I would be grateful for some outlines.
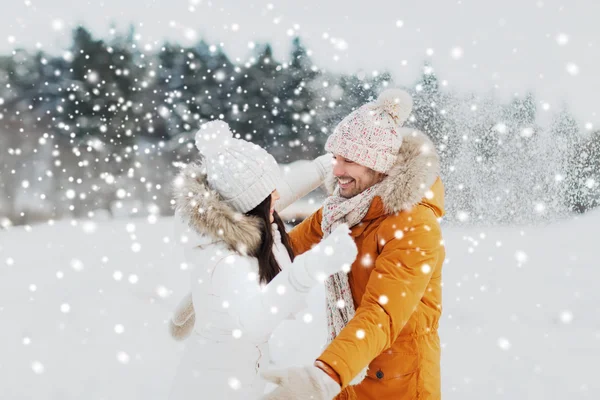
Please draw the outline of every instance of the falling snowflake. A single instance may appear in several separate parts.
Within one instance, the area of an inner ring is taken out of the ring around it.
[[[92,83],[96,83],[98,81],[99,77],[98,73],[94,71],[91,71],[87,76],[87,78],[88,82]]]
[[[52,28],[56,31],[61,31],[64,27],[64,23],[62,20],[58,19],[54,19],[52,22]]]
[[[237,339],[241,338],[242,334],[242,331],[239,329],[234,329],[232,332],[232,336]]]
[[[364,339],[365,337],[365,331],[361,329],[358,329],[356,333],[356,337],[359,339]]]
[[[156,292],[158,296],[162,298],[166,298],[170,296],[171,292],[170,290],[165,287],[161,285],[156,288]]]
[[[528,261],[528,255],[523,251],[517,251],[515,254],[515,258],[516,258],[519,264],[520,267]]]
[[[95,222],[91,221],[85,221],[82,225],[82,229],[84,233],[89,234],[90,234],[94,233],[97,229],[97,225]]]
[[[83,266],[83,262],[77,259],[73,259],[72,261],[71,259],[70,265],[72,269],[78,272],[83,270],[84,264]]]
[[[469,215],[467,212],[463,211],[459,211],[457,217],[460,222],[465,222],[469,219]]]
[[[464,53],[463,49],[460,47],[454,47],[451,51],[451,55],[453,59],[457,60],[462,58]]]
[[[114,328],[115,333],[118,334],[122,334],[124,331],[124,326],[120,324],[116,324]]]
[[[532,136],[534,132],[534,130],[530,127],[525,127],[521,132],[521,136],[524,137],[528,138]]]
[[[239,390],[241,387],[241,383],[237,378],[233,377],[230,377],[228,381],[229,386],[234,390]]]
[[[556,36],[556,40],[557,44],[561,46],[565,46],[569,41],[569,37],[567,34],[561,33]]]
[[[124,364],[128,364],[130,360],[130,356],[125,352],[123,351],[121,351],[117,353],[117,359],[120,363]]]
[[[306,323],[308,323],[312,322],[313,318],[313,316],[309,313],[305,313],[303,317],[303,321]]]
[[[502,337],[498,339],[497,344],[501,349],[506,351],[510,349],[511,348],[511,344],[508,339]]]
[[[195,40],[197,35],[196,31],[193,29],[190,28],[185,30],[185,37],[189,40]]]
[[[361,260],[361,264],[366,267],[370,267],[373,263],[373,259],[370,254],[367,254],[363,256]]]
[[[569,324],[572,322],[573,318],[573,314],[569,311],[565,311],[567,310],[560,312],[560,318],[561,322],[565,324]]]
[[[43,364],[42,363],[38,361],[34,361],[32,364],[32,369],[36,374],[40,374],[44,373],[45,369]]]
[[[566,69],[569,74],[573,76],[575,76],[579,74],[579,68],[576,64],[571,62],[566,65]]]
[[[588,178],[585,183],[585,184],[588,189],[592,189],[595,185],[596,182],[595,181],[593,178]]]
[[[66,303],[63,303],[60,308],[61,312],[65,313],[65,314],[70,312],[70,305]]]

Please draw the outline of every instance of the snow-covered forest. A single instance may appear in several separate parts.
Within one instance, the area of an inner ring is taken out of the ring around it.
[[[600,133],[570,114],[568,105],[553,110],[548,123],[540,124],[538,116],[549,108],[531,92],[517,93],[508,103],[497,98],[492,87],[486,95],[450,90],[433,63],[423,61],[421,75],[408,82],[395,82],[386,70],[346,75],[318,67],[299,36],[293,39],[291,54],[274,54],[269,43],[253,43],[249,59],[231,59],[222,48],[201,41],[191,47],[168,42],[143,45],[133,27],[123,33],[113,29],[110,37],[96,38],[82,25],[72,31],[72,45],[61,54],[19,49],[0,56],[0,226],[30,224],[69,217],[104,218],[130,216],[154,217],[172,214],[169,185],[179,165],[197,157],[192,138],[201,123],[223,117],[240,136],[266,147],[283,164],[320,155],[329,132],[349,111],[375,97],[385,87],[402,86],[414,96],[415,106],[409,123],[431,135],[442,157],[448,209],[446,221],[458,224],[521,224],[552,220],[574,213],[584,213],[600,204]]]

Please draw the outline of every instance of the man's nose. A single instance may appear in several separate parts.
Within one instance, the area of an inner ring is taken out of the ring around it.
[[[337,177],[339,177],[344,176],[345,172],[345,169],[343,165],[343,162],[337,161],[334,163],[333,170],[333,175]]]

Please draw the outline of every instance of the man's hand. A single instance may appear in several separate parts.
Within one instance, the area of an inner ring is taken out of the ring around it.
[[[307,366],[302,368],[296,367],[268,371],[262,374],[263,378],[279,386],[270,393],[262,397],[262,400],[286,400],[301,399],[324,400],[332,400],[341,390],[340,385],[336,382],[320,368],[313,366]]]

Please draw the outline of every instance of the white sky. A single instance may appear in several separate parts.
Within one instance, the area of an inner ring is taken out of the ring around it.
[[[497,1],[481,0],[393,1],[287,0],[246,1],[242,0],[157,0],[153,1],[121,0],[86,1],[60,0],[4,0],[0,24],[0,51],[6,52],[17,46],[34,47],[38,42],[45,50],[58,51],[69,44],[72,24],[82,23],[102,38],[108,36],[111,22],[115,22],[119,30],[124,31],[130,21],[135,23],[143,44],[166,38],[189,45],[200,37],[215,45],[222,41],[227,55],[244,58],[249,54],[248,41],[271,41],[278,59],[286,59],[291,39],[288,32],[300,35],[310,49],[317,65],[329,69],[353,73],[361,69],[367,72],[389,70],[400,84],[411,84],[418,76],[424,59],[430,59],[440,78],[448,80],[450,89],[484,91],[495,90],[503,99],[516,92],[535,91],[539,101],[549,103],[549,113],[558,109],[564,100],[582,123],[593,123],[594,129],[600,128],[600,107],[597,100],[600,87],[600,2],[591,0],[509,0]]]

